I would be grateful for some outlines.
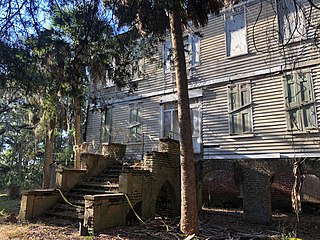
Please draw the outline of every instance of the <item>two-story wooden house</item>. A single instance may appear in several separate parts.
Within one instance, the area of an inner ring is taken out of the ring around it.
[[[210,16],[208,26],[196,30],[192,26],[185,32],[185,44],[189,82],[189,93],[193,131],[193,145],[199,160],[253,158],[271,159],[320,157],[320,134],[319,130],[320,116],[320,29],[320,11],[317,7],[320,1],[312,1],[313,7],[309,1],[275,0],[268,1],[250,0],[223,10],[218,16]],[[136,91],[129,95],[119,92],[110,82],[95,93],[100,100],[99,111],[89,112],[86,139],[97,147],[103,142],[115,141],[127,143],[128,156],[139,160],[145,151],[155,150],[159,139],[167,137],[179,140],[179,128],[177,120],[177,108],[175,82],[175,76],[170,58],[171,40],[167,36],[167,42],[159,46],[159,50],[152,60],[146,59],[140,64],[144,74],[133,80],[139,85]],[[200,31],[200,35],[194,33]]]

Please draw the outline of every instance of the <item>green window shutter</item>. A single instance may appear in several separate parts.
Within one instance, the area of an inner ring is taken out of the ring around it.
[[[297,80],[296,75],[290,74],[286,76],[286,102],[287,108],[291,108],[297,105],[298,101],[298,97],[297,93],[300,91],[297,88],[297,83],[296,85]]]
[[[228,87],[229,95],[228,93],[229,97],[229,111],[232,111],[238,108],[238,96],[237,92],[238,88],[236,85],[232,85]]]
[[[304,104],[305,103],[313,101],[312,85],[311,81],[311,77],[310,73],[301,73],[299,74],[300,78],[300,84],[301,100]]]

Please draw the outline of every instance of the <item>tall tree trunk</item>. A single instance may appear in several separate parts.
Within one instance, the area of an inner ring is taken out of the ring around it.
[[[55,120],[56,119],[52,118],[49,120],[49,124],[46,135],[45,144],[44,164],[43,173],[43,189],[46,189],[50,187],[51,173],[51,166],[53,162],[53,152],[54,138]]]
[[[74,148],[74,168],[76,169],[80,169],[80,153],[81,135],[81,108],[78,96],[74,96],[74,111],[75,125],[75,129]]]
[[[174,64],[176,76],[178,107],[178,115],[180,131],[180,154],[181,176],[181,216],[180,229],[183,233],[188,234],[199,233],[198,220],[198,215],[196,198],[195,165],[192,138],[192,131],[190,117],[190,112],[188,92],[188,87],[186,67],[185,57],[184,53],[183,34],[179,9],[179,7],[169,12],[169,17],[173,50]]]
[[[18,174],[19,178],[19,181],[23,180],[22,179],[22,154],[23,156],[22,145],[23,138],[21,135],[21,138],[18,144],[18,150],[17,148],[18,154],[17,169]]]

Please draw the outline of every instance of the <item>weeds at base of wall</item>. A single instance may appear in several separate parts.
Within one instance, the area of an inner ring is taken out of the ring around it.
[[[282,232],[281,236],[280,240],[301,240],[303,239],[297,238],[297,233],[295,231],[291,231],[293,232],[283,233]]]

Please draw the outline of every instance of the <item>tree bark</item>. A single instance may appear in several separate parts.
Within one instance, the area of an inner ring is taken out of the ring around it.
[[[188,92],[188,84],[186,66],[184,51],[183,33],[179,8],[175,7],[169,13],[169,15],[173,52],[175,72],[176,74],[177,96],[178,100],[178,115],[180,131],[180,155],[181,177],[181,214],[180,231],[186,234],[198,234],[199,230],[198,221],[198,214],[196,198],[196,190],[194,156],[192,140],[192,131],[190,117],[190,110]]]
[[[53,151],[54,139],[55,119],[53,118],[52,117],[49,121],[49,125],[47,131],[45,142],[44,164],[43,171],[43,189],[47,189],[50,187],[51,173],[51,166],[53,162]]]
[[[80,169],[80,153],[81,135],[81,108],[78,96],[74,96],[74,109],[75,127],[74,148],[74,168],[76,169]]]

